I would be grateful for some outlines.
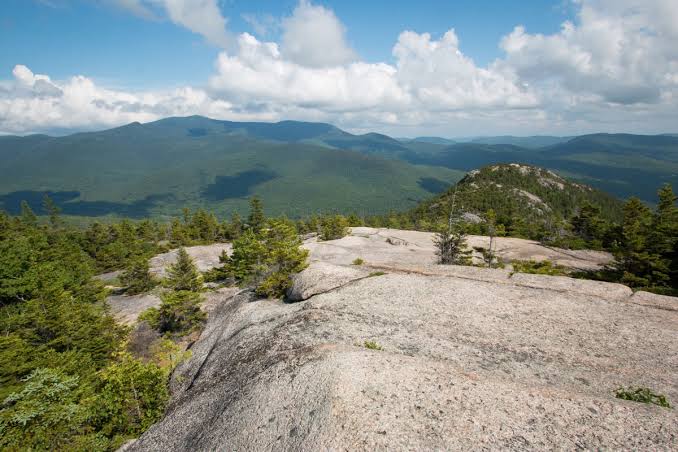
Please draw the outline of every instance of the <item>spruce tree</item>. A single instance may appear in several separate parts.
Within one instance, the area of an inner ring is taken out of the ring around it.
[[[571,223],[574,234],[584,240],[589,247],[602,248],[602,240],[605,235],[606,227],[604,220],[600,216],[601,211],[600,208],[589,203],[585,203],[580,209],[578,214],[571,219]]]
[[[33,226],[37,225],[37,217],[26,200],[22,200],[20,206],[20,217],[21,221],[24,225]]]
[[[257,234],[250,230],[245,231],[242,236],[233,242],[233,252],[226,262],[225,268],[229,275],[236,279],[240,284],[253,286],[259,295],[271,297],[282,296],[291,284],[291,275],[302,271],[307,265],[308,250],[301,248],[302,243],[294,227],[288,220],[269,220],[268,225]]]
[[[440,264],[449,265],[468,265],[470,262],[469,252],[465,250],[466,246],[466,235],[462,229],[458,226],[454,226],[449,228],[445,228],[441,231],[435,234],[433,241],[436,248],[435,252],[438,257]]]
[[[622,242],[617,257],[618,262],[617,267],[621,272],[621,281],[633,287],[644,287],[648,288],[656,285],[667,278],[661,256],[654,252],[649,240],[652,222],[652,214],[649,208],[642,203],[638,198],[632,197],[626,203],[623,208],[624,215],[622,225]]]
[[[127,286],[126,292],[129,294],[137,294],[149,291],[155,286],[155,282],[149,270],[149,264],[147,259],[143,257],[139,257],[131,260],[126,269],[120,278],[121,282]]]
[[[678,289],[678,207],[676,207],[676,202],[678,198],[674,193],[671,185],[665,184],[658,192],[659,201],[653,219],[650,241],[651,248],[656,254],[660,255],[663,262],[663,268],[667,278],[667,284],[674,288],[674,291]]]
[[[181,223],[178,219],[174,218],[171,223],[169,231],[169,240],[172,245],[185,245],[189,243],[189,240],[186,233],[186,229],[185,225]]]
[[[45,194],[42,202],[43,210],[48,214],[51,226],[54,227],[58,226],[59,222],[59,216],[61,209],[57,207],[51,198],[46,194]]]
[[[249,215],[247,219],[247,226],[255,232],[259,232],[264,225],[265,221],[265,217],[261,200],[256,196],[255,196],[250,199],[250,211]]]
[[[346,236],[349,232],[349,224],[346,218],[341,215],[330,215],[322,218],[320,225],[320,230],[319,239],[325,241],[339,239]]]
[[[177,291],[192,291],[196,292],[201,290],[202,286],[202,278],[195,265],[190,257],[184,248],[180,248],[177,253],[177,259],[176,263],[170,266],[167,271],[168,275],[167,282],[167,286]]]
[[[243,224],[241,216],[238,212],[234,212],[231,217],[231,221],[229,227],[228,236],[231,240],[236,239],[240,237],[243,231]]]

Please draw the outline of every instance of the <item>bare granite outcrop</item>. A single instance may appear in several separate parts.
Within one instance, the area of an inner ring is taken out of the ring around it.
[[[614,391],[621,386],[643,386],[665,395],[675,405],[678,401],[678,299],[640,292],[633,294],[626,286],[560,277],[516,274],[503,270],[434,265],[423,233],[355,228],[352,235],[333,242],[306,242],[311,251],[311,266],[296,277],[288,298],[302,301],[257,299],[250,290],[224,292],[214,305],[205,330],[192,348],[193,357],[176,370],[172,382],[173,396],[165,417],[125,449],[134,451],[195,450],[340,450],[597,449],[672,450],[678,442],[678,416],[676,410],[617,399]],[[349,265],[358,256],[366,261],[362,266]],[[381,350],[366,347],[366,341],[375,342]],[[427,259],[415,256],[419,250]]]

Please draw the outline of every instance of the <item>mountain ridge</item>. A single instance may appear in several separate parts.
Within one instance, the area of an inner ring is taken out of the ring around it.
[[[391,210],[405,210],[461,178],[463,173],[486,165],[515,162],[544,167],[622,198],[634,195],[650,203],[654,202],[656,190],[663,182],[678,185],[678,138],[670,135],[592,134],[572,138],[568,141],[534,149],[508,144],[489,144],[469,142],[446,144],[418,140],[403,141],[378,133],[351,134],[331,124],[287,120],[273,123],[221,121],[200,116],[166,118],[143,124],[137,122],[101,131],[91,131],[56,137],[43,134],[0,137],[0,171],[5,177],[0,182],[0,207],[17,213],[21,196],[28,196],[37,210],[42,194],[66,197],[65,214],[86,216],[121,215],[160,217],[177,214],[180,207],[206,207],[223,214],[246,209],[246,197],[256,195],[265,199],[271,213],[285,213],[294,216],[329,210],[375,214]]]

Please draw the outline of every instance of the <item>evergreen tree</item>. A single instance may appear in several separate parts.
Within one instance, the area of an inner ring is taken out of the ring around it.
[[[177,245],[181,246],[189,244],[189,241],[185,226],[176,218],[174,218],[171,223],[169,233],[169,240],[172,245]]]
[[[678,207],[676,207],[676,202],[678,198],[674,193],[671,185],[665,184],[658,192],[659,201],[652,222],[652,228],[649,242],[654,253],[662,256],[664,272],[668,279],[666,284],[674,288],[674,290],[678,289]]]
[[[100,379],[101,387],[96,397],[97,405],[101,407],[97,417],[98,430],[112,437],[124,439],[138,436],[154,423],[160,420],[164,413],[165,404],[169,398],[169,393],[166,382],[171,368],[163,368],[152,362],[143,362],[124,352],[117,354],[115,361],[101,372]]]
[[[53,201],[47,194],[45,194],[42,202],[43,210],[48,214],[51,226],[54,227],[58,226],[59,222],[59,215],[61,210]]]
[[[190,257],[184,248],[180,248],[177,253],[177,259],[176,263],[170,266],[167,271],[168,275],[167,282],[167,286],[177,291],[192,291],[196,292],[202,290],[202,278],[195,265]]]
[[[347,217],[348,226],[351,227],[358,227],[362,225],[363,224],[363,220],[354,212]]]
[[[606,227],[605,222],[601,217],[601,212],[600,208],[589,203],[585,203],[579,210],[578,214],[571,219],[571,223],[574,234],[584,240],[589,247],[600,248],[603,246],[603,239],[606,233]]]
[[[181,336],[189,333],[198,327],[204,320],[206,315],[200,308],[201,296],[197,293],[192,291],[182,290],[165,292],[161,296],[161,305],[157,308],[152,308],[142,313],[140,319],[148,321],[150,325],[161,333],[169,333]]]
[[[91,414],[86,405],[80,403],[79,382],[77,376],[66,375],[59,370],[42,368],[35,370],[23,380],[24,384],[21,390],[13,393],[2,402],[0,413],[0,448],[4,450],[66,450],[74,448],[72,432],[84,429]]]
[[[323,217],[320,223],[320,231],[319,238],[324,241],[340,239],[349,233],[349,224],[345,217],[341,215],[332,215],[330,216]]]
[[[126,269],[120,277],[121,282],[127,287],[126,293],[131,294],[137,294],[149,291],[157,284],[150,273],[148,260],[144,257],[140,257],[130,261]]]
[[[22,200],[20,206],[20,217],[21,221],[24,225],[33,226],[37,225],[37,217],[26,200]]]
[[[294,227],[288,221],[271,219],[258,235],[251,230],[247,231],[233,243],[233,251],[226,264],[226,268],[230,275],[244,285],[254,286],[258,294],[266,296],[282,296],[291,284],[291,275],[305,269],[308,251],[300,247],[302,243]]]
[[[223,256],[225,259],[225,268],[229,275],[244,285],[257,284],[257,277],[263,270],[267,251],[264,244],[253,230],[249,229],[233,242],[233,248],[231,256]]]
[[[470,262],[470,252],[466,250],[466,235],[460,225],[456,224],[450,224],[450,225],[434,235],[433,241],[440,264],[449,265],[468,265]]]
[[[199,209],[192,215],[188,228],[190,232],[190,238],[201,243],[211,243],[216,240],[218,233],[218,223],[213,214],[209,213],[203,209]]]
[[[265,217],[261,200],[256,196],[255,196],[250,199],[250,211],[249,215],[247,219],[247,226],[255,232],[257,232],[261,230],[265,223]]]
[[[308,250],[301,248],[302,243],[294,227],[284,220],[271,220],[266,229],[262,231],[262,239],[266,252],[264,262],[265,268],[260,276],[261,280],[255,291],[259,294],[269,297],[282,296],[291,285],[291,275],[302,271],[307,265]]]
[[[497,226],[497,219],[494,210],[491,209],[486,212],[485,221],[487,230],[487,234],[489,238],[488,249],[482,249],[481,252],[485,265],[491,268],[494,267],[496,260],[495,250],[496,246]]]
[[[628,200],[623,209],[624,215],[622,226],[621,248],[617,254],[617,267],[621,274],[621,281],[633,287],[650,287],[664,282],[667,278],[665,264],[658,253],[654,253],[648,239],[650,234],[652,219],[652,214],[649,208],[642,203],[638,198],[633,197]]]
[[[229,239],[237,239],[242,234],[243,230],[243,224],[241,216],[238,212],[233,212],[231,219],[229,235]]]

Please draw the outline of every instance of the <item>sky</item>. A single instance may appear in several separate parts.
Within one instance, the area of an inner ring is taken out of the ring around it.
[[[662,133],[678,131],[678,1],[674,0],[421,0],[415,1],[209,0],[1,0],[0,5],[0,134],[62,133],[110,128],[135,121],[146,122],[169,116],[202,115],[218,119],[257,121],[301,120],[329,122],[352,132],[377,131],[395,136],[568,135],[596,132]]]

